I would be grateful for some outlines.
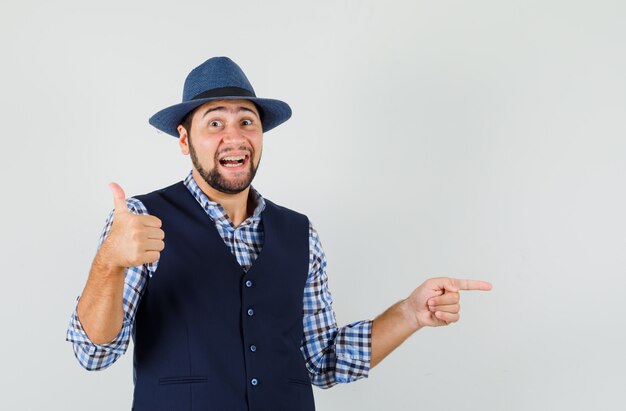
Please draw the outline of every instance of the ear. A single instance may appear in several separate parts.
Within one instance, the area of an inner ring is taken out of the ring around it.
[[[187,130],[181,125],[178,125],[177,130],[179,133],[179,144],[181,151],[182,155],[189,155],[189,142]]]

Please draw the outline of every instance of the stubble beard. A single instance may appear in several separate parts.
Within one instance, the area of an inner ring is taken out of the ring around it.
[[[215,154],[214,162],[215,166],[209,170],[205,170],[200,163],[196,154],[196,152],[191,141],[191,136],[189,136],[189,143],[190,155],[193,165],[205,182],[214,189],[226,194],[237,194],[249,187],[255,176],[259,165],[260,165],[260,156],[259,161],[255,168],[253,160],[255,157],[255,153],[254,148],[243,147],[239,150],[249,150],[250,154],[249,160],[249,167],[247,171],[247,177],[242,180],[230,181],[223,176],[220,172],[219,167],[218,153]]]

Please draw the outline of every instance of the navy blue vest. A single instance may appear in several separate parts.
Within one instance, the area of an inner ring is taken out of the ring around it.
[[[300,348],[303,335],[303,294],[308,271],[309,253],[309,225],[307,217],[266,200],[266,207],[262,214],[265,239],[263,249],[246,274],[220,236],[213,222],[181,181],[164,189],[137,198],[143,202],[149,213],[161,219],[165,236],[165,248],[161,254],[157,270],[149,280],[137,311],[134,332],[134,357],[135,385],[133,411],[182,410],[269,411],[290,410],[306,411],[315,409],[310,379]]]

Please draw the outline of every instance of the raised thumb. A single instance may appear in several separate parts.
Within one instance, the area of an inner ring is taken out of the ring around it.
[[[115,210],[113,211],[116,213],[125,212],[129,212],[124,191],[116,182],[109,183],[109,187],[113,195],[114,205]]]

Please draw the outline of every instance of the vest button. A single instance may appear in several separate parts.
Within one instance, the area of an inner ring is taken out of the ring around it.
[[[257,348],[255,345],[250,345],[250,351],[255,352],[256,352]]]
[[[245,283],[246,287],[250,288],[251,286],[252,288],[252,284],[253,284],[251,280],[247,280]]]
[[[258,385],[258,380],[256,378],[252,378],[250,382],[251,382],[251,385],[256,386]]]
[[[248,316],[252,316],[254,315],[254,311],[251,307],[247,312]]]

